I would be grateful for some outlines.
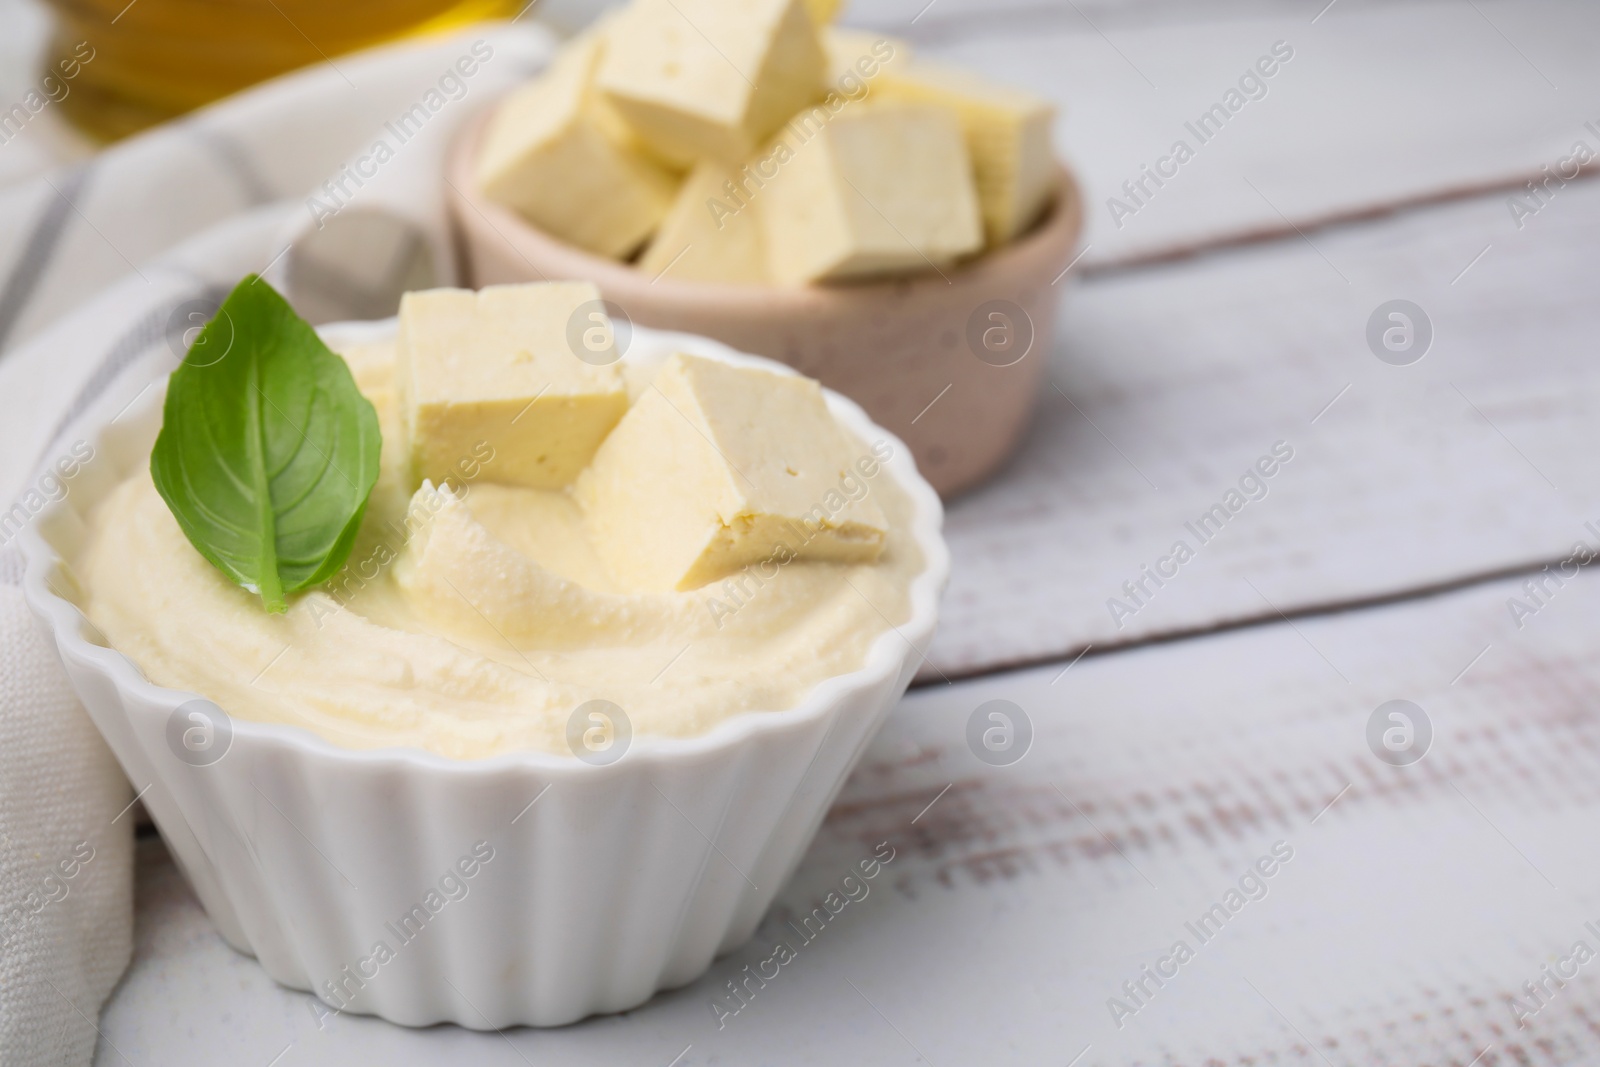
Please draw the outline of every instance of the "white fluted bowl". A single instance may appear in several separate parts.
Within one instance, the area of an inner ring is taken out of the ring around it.
[[[827,392],[829,408],[861,440],[887,440],[895,451],[883,468],[914,500],[914,536],[927,562],[911,587],[911,618],[874,641],[860,670],[823,681],[794,709],[740,713],[700,737],[636,739],[623,759],[604,767],[534,751],[460,762],[417,749],[346,750],[298,727],[233,719],[228,753],[210,766],[195,766],[179,758],[167,735],[178,708],[198,695],[151,684],[130,660],[110,647],[74,602],[76,583],[66,563],[83,546],[90,509],[147,458],[160,423],[163,388],[152,388],[114,421],[92,412],[76,435],[94,444],[96,457],[23,536],[26,599],[53,635],[72,684],[134,784],[209,915],[233,948],[256,957],[279,984],[315,993],[333,1007],[417,1027],[446,1021],[477,1029],[559,1024],[638,1006],[656,992],[688,983],[749,937],[798,862],[843,782],[911,679],[932,635],[949,564],[938,497],[917,472],[909,450],[847,399]],[[625,360],[647,363],[679,350],[790,373],[786,368],[698,337],[636,328]],[[392,321],[322,327],[331,347],[384,339],[395,330]]]

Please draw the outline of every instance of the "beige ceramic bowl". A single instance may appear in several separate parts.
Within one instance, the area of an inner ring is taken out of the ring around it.
[[[587,279],[638,324],[710,336],[737,349],[777,359],[862,404],[871,418],[907,442],[925,478],[945,497],[977,484],[1005,460],[1020,438],[1045,375],[1058,307],[1060,276],[1072,260],[1083,222],[1080,196],[1070,173],[1062,169],[1058,194],[1045,219],[1019,242],[954,268],[886,281],[798,289],[712,284],[653,277],[626,264],[593,255],[556,239],[477,193],[474,164],[486,114],[466,128],[447,161],[450,200],[471,282],[476,286],[550,279]]]

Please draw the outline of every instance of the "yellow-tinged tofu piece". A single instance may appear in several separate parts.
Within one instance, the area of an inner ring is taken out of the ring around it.
[[[788,129],[793,149],[774,179],[754,197],[766,239],[769,273],[777,283],[791,285],[935,268],[982,247],[983,234],[969,157],[955,115],[947,108],[928,104],[857,105],[844,109],[803,143],[796,143],[794,123]]]
[[[647,144],[663,157],[687,164],[700,158],[714,158],[734,167],[741,163],[790,116],[823,94],[825,61],[818,34],[802,0],[635,0],[607,33],[608,43],[595,80],[599,89]]]
[[[853,83],[847,79],[866,84],[869,92],[878,75],[888,70],[904,68],[911,60],[912,50],[908,43],[900,39],[863,31],[842,29],[829,26],[822,31],[822,39],[827,62],[828,87],[845,95],[850,95]]]
[[[934,64],[918,63],[889,67],[872,87],[877,99],[933,103],[952,108],[960,120],[972,160],[988,246],[1006,243],[1032,226],[1049,202],[1055,184],[1056,166],[1051,134],[1055,111],[1052,104],[1023,90],[997,85],[962,70]]]
[[[669,359],[599,450],[575,487],[592,544],[619,586],[636,591],[690,590],[768,558],[782,565],[796,559],[870,563],[882,553],[887,522],[858,471],[856,449],[831,415],[816,381],[679,353]]]
[[[586,102],[597,125],[614,143],[630,152],[643,156],[680,179],[692,162],[681,158],[674,159],[664,156],[642,139],[632,126],[605,94],[594,88],[594,77],[597,72],[598,62],[611,32],[621,16],[623,9],[611,9],[599,16],[591,26],[564,46],[569,49],[576,48],[594,38],[599,49],[589,79],[590,90]]]
[[[677,200],[637,265],[653,277],[664,276],[670,279],[739,284],[763,284],[768,282],[764,240],[756,209],[747,198],[755,192],[743,175],[713,161],[704,161],[692,171],[683,184]],[[729,192],[729,182],[734,184],[733,194]]]
[[[438,483],[457,472],[464,457],[482,458],[481,441],[493,448],[493,458],[481,463],[485,481],[553,490],[571,483],[627,409],[627,395],[618,365],[574,354],[573,331],[587,329],[596,315],[602,331],[609,331],[597,288],[587,281],[490,286],[481,290],[439,289],[404,294],[400,305],[396,357],[403,440],[413,487],[426,478]]]
[[[616,258],[626,257],[651,234],[672,203],[678,182],[676,175],[629,144],[630,129],[591,88],[591,76],[604,48],[605,35],[597,33],[578,39],[562,51],[542,77],[508,95],[489,122],[478,163],[478,182],[485,196],[514,209],[552,235],[592,252]]]
[[[805,0],[805,6],[815,25],[819,27],[825,26],[837,19],[843,4],[843,0]]]

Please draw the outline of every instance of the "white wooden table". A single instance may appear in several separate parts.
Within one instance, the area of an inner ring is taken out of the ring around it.
[[[347,1015],[319,1026],[307,996],[281,989],[219,940],[155,837],[141,840],[137,959],[103,1014],[99,1061],[109,1064],[837,1064],[1571,1064],[1600,1061],[1600,962],[1574,962],[1574,942],[1600,947],[1600,579],[1544,576],[1581,542],[1600,553],[1599,184],[1580,176],[1514,212],[1509,197],[1584,145],[1600,154],[1600,13],[1589,3],[1089,0],[857,0],[849,21],[908,38],[920,49],[1024,83],[1063,102],[1059,139],[1089,188],[1088,251],[1064,282],[1065,323],[1035,427],[1008,471],[949,511],[956,572],[922,682],[891,718],[757,939],[695,984],[628,1014],[553,1031],[410,1030]],[[711,1005],[784,926],[881,841],[896,851],[886,874],[723,1026]],[[1294,55],[1165,183],[1116,226],[1108,204],[1280,40]],[[980,763],[964,741],[973,709],[997,698],[1021,707],[1035,731],[1027,756],[1006,767]],[[1379,360],[1366,339],[1374,310],[1399,298],[1421,307],[1434,335],[1425,357],[1404,367]],[[1421,761],[1393,767],[1368,740],[1373,712],[1396,698],[1415,702],[1432,735]],[[1204,545],[1188,528],[1277,445],[1293,455]],[[1196,551],[1162,586],[1124,592],[1182,539]]]

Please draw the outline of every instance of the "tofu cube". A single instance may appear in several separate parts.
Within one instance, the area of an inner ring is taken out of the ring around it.
[[[819,27],[826,26],[837,18],[843,4],[842,0],[805,0],[805,6],[815,25]]]
[[[827,61],[827,75],[829,88],[844,95],[853,95],[851,79],[866,84],[870,93],[878,75],[888,70],[904,67],[912,60],[911,46],[903,40],[879,34],[829,27],[822,30],[822,40]]]
[[[401,407],[403,442],[412,488],[425,479],[443,482],[464,458],[478,455],[480,441],[493,447],[493,458],[483,463],[483,479],[503,484],[555,490],[572,482],[628,408],[625,386],[616,363],[598,365],[576,355],[570,340],[576,329],[591,329],[589,318],[604,333],[610,330],[595,285],[563,282],[492,286],[482,290],[440,289],[405,294],[401,300],[396,351],[396,378]]]
[[[690,590],[768,558],[783,564],[793,559],[870,562],[881,554],[888,528],[883,514],[856,471],[857,449],[830,414],[818,383],[808,379],[682,354],[672,356],[601,447],[574,489],[585,514],[591,542],[616,583],[634,591]]]
[[[637,265],[653,278],[733,284],[763,284],[768,282],[764,240],[756,209],[739,190],[743,175],[711,160],[703,162],[685,179],[677,200]]]
[[[822,96],[825,62],[816,27],[802,0],[637,0],[613,25],[596,79],[598,88],[655,152],[686,167],[701,158],[712,158],[734,167],[740,164],[792,114]]]
[[[1055,186],[1057,165],[1052,145],[1053,104],[1024,91],[991,83],[965,71],[928,63],[889,66],[873,87],[877,99],[942,105],[953,110],[960,122],[972,161],[988,246],[993,247],[1012,241],[1036,221],[1049,202]]]
[[[604,35],[597,33],[576,41],[560,54],[543,77],[511,93],[497,109],[486,130],[478,166],[478,182],[485,197],[512,208],[546,232],[590,252],[615,258],[626,257],[652,233],[674,200],[678,177],[628,142],[628,128],[591,89],[591,75],[604,49]]]
[[[982,247],[983,234],[969,156],[955,116],[948,108],[921,104],[849,105],[825,122],[791,122],[784,133],[788,145],[775,178],[754,196],[766,238],[769,273],[778,284],[793,285],[937,268]]]

